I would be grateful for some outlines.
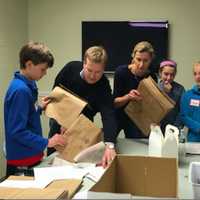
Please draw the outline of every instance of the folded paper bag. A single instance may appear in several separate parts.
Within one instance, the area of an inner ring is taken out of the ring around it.
[[[53,118],[61,125],[66,128],[69,128],[71,125],[77,118],[83,109],[87,104],[87,102],[86,102],[70,92],[65,90],[60,87],[55,87],[51,93],[50,93],[49,97],[51,100],[49,104],[47,106],[45,110],[45,113],[48,117]]]
[[[64,138],[66,136],[67,144],[64,148],[60,146],[55,147],[58,152],[59,150],[59,156],[64,159],[71,162],[74,162],[74,157],[78,154],[83,150],[101,141],[102,139],[102,130],[94,125],[95,124],[82,114],[81,114],[67,130],[64,134]]]

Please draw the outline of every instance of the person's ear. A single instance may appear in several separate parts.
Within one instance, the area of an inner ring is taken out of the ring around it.
[[[29,68],[33,66],[33,62],[30,60],[28,60],[25,64],[27,69],[28,68]]]
[[[161,77],[162,70],[160,70],[159,68],[158,74],[161,79]]]
[[[132,57],[131,64],[134,64],[135,60],[134,62],[134,57]]]

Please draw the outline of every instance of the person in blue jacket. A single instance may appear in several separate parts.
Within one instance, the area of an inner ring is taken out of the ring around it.
[[[18,174],[21,168],[25,168],[27,169],[33,167],[41,161],[43,157],[43,152],[47,146],[52,147],[56,145],[64,145],[65,141],[62,135],[55,134],[51,139],[43,138],[40,118],[40,114],[49,102],[47,97],[42,100],[42,106],[38,106],[38,90],[35,82],[40,79],[47,73],[47,69],[53,66],[54,60],[53,56],[48,48],[44,44],[35,42],[29,42],[21,48],[19,55],[20,63],[20,71],[15,72],[13,80],[11,81],[6,93],[4,101],[4,117],[5,129],[6,153],[7,167],[6,176]]]
[[[160,63],[159,72],[159,76],[160,78],[158,84],[159,88],[167,94],[175,103],[175,105],[173,109],[161,120],[160,124],[163,135],[165,132],[165,128],[167,124],[170,124],[175,126],[179,128],[180,130],[184,126],[182,120],[181,122],[180,113],[180,104],[181,96],[184,94],[185,90],[183,86],[175,81],[174,79],[175,79],[177,72],[177,64],[175,61],[171,60],[165,60]]]
[[[185,92],[181,99],[181,117],[183,121],[184,125],[188,127],[187,141],[192,142],[200,142],[200,61],[198,62],[196,62],[193,67],[193,71],[194,79],[196,84],[189,90]]]

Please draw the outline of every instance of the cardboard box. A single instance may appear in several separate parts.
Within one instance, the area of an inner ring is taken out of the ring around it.
[[[11,188],[0,188],[0,199],[49,199],[58,199],[67,200],[67,191],[65,191],[61,189],[50,189],[52,190],[46,189],[29,189]]]
[[[137,156],[117,155],[117,156],[106,171],[99,181],[92,187],[91,191],[100,192],[130,193],[137,196],[161,197],[165,197],[172,198],[177,197],[178,185],[178,171],[177,160],[173,158],[165,158],[149,157]]]
[[[160,90],[154,80],[150,77],[143,79],[140,83],[137,90],[139,91],[142,97],[142,101],[130,101],[127,106],[126,105],[125,111],[129,117],[137,126],[143,133],[144,135],[148,136],[150,133],[150,124],[153,123],[159,124],[161,120],[165,117],[170,110],[174,108],[175,102],[170,98],[162,91]]]
[[[56,180],[49,184],[46,188],[42,189],[30,188],[24,189],[16,188],[0,187],[0,199],[49,199],[61,199],[66,200],[64,199],[69,199],[73,196],[80,186],[82,181],[83,180],[67,179],[63,180]],[[11,176],[7,179],[14,180],[32,180],[33,178],[34,177],[20,176]]]

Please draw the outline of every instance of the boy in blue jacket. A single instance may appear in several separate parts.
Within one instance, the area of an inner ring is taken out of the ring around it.
[[[196,84],[182,96],[181,103],[181,117],[184,124],[184,125],[188,127],[188,131],[187,140],[190,142],[200,142],[200,61],[196,63],[195,62],[193,69],[194,81],[195,79]]]
[[[19,55],[20,63],[20,71],[15,72],[13,80],[11,81],[6,94],[4,102],[4,117],[5,129],[6,149],[7,169],[6,176],[17,174],[21,168],[30,168],[39,163],[43,157],[43,152],[46,147],[52,147],[56,145],[62,145],[66,144],[62,135],[56,134],[48,140],[47,138],[42,137],[42,131],[40,117],[42,111],[50,101],[47,97],[42,99],[42,104],[40,107],[37,103],[38,99],[38,90],[35,82],[39,80],[47,73],[47,69],[53,66],[54,60],[53,56],[49,50],[44,44],[40,43],[29,42],[29,43],[22,47]]]

